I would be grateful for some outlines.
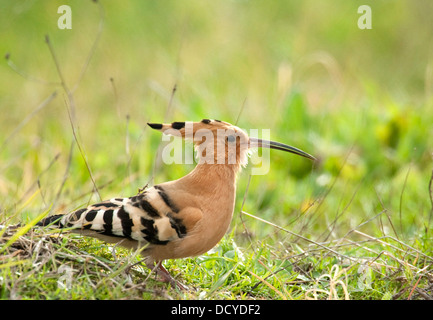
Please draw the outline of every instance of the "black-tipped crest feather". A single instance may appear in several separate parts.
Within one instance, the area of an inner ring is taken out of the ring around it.
[[[159,123],[146,123],[153,129],[159,130],[163,128],[163,125]]]

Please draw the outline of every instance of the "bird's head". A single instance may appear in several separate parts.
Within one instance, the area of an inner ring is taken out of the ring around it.
[[[250,137],[245,131],[229,123],[218,120],[203,119],[201,122],[174,122],[170,124],[148,123],[151,128],[158,130],[168,135],[178,136],[193,142],[197,151],[199,159],[199,163],[239,165],[244,166],[248,163],[248,151],[252,148],[258,147],[276,149],[296,154],[312,160],[316,160],[313,156],[299,149],[282,143]]]

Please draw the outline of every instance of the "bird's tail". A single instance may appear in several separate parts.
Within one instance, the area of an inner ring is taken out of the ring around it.
[[[59,214],[57,215],[53,215],[45,218],[39,221],[36,225],[39,226],[47,226],[49,225],[62,226],[61,219],[64,215],[63,214]]]

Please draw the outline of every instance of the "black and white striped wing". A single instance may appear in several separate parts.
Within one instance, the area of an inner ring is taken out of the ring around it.
[[[39,225],[46,225],[57,220],[56,224],[62,227],[91,231],[95,231],[95,236],[100,235],[116,237],[121,237],[142,242],[147,242],[153,244],[162,245],[186,235],[186,229],[183,225],[181,220],[175,217],[176,212],[172,212],[175,206],[169,203],[168,197],[164,199],[165,193],[161,192],[159,187],[155,186],[133,197],[127,198],[115,198],[92,205],[86,208],[77,210],[68,214],[48,217],[39,223]],[[163,207],[161,212],[160,207]]]

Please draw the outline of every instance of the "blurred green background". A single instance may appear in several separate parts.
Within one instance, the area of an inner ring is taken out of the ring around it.
[[[181,1],[154,0],[138,1],[0,1],[0,54],[10,56],[0,62],[0,221],[14,221],[34,217],[52,204],[52,213],[76,208],[98,199],[82,156],[74,140],[68,110],[74,109],[76,133],[102,198],[131,195],[148,182],[155,183],[178,178],[192,169],[192,165],[166,165],[158,163],[156,154],[161,138],[159,133],[146,128],[146,122],[198,121],[203,118],[221,119],[244,128],[271,129],[271,139],[299,147],[321,159],[314,167],[309,161],[276,151],[271,151],[271,168],[268,175],[251,177],[243,210],[319,240],[343,236],[348,230],[382,212],[378,218],[365,225],[363,230],[376,235],[395,233],[402,237],[429,236],[431,209],[428,188],[432,169],[433,99],[432,2],[427,0],[375,1],[261,1],[234,0],[214,1],[193,0]],[[245,217],[246,226],[239,226],[239,212],[249,179],[247,167],[238,178],[238,195],[234,226],[242,233],[246,227],[253,235],[273,237],[272,228]],[[60,30],[56,24],[60,16],[56,9],[65,3],[72,8],[72,30]],[[358,29],[358,8],[368,4],[372,10],[372,30]],[[48,35],[66,85],[73,93],[73,107],[61,85],[56,65],[45,39]],[[58,96],[42,104],[55,90]],[[171,100],[174,85],[177,89]]]

